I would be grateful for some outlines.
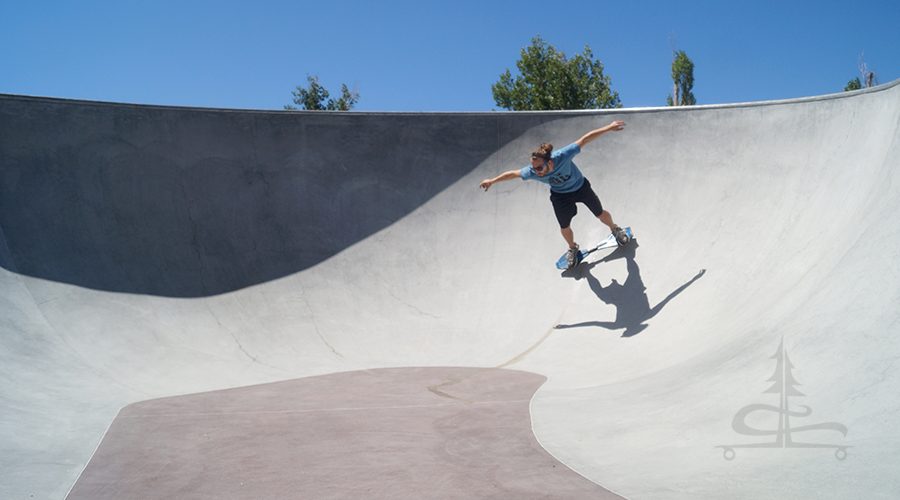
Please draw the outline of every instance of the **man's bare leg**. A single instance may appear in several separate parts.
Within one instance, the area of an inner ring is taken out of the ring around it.
[[[630,240],[630,238],[625,231],[620,228],[615,224],[610,213],[604,210],[598,218],[609,227],[611,232],[615,237],[619,245],[626,245]]]
[[[611,215],[608,211],[604,210],[599,217],[597,216],[598,219],[610,228],[610,231],[613,232],[616,227],[617,227],[613,220]]]
[[[564,238],[568,244],[570,248],[576,248],[577,246],[574,239],[574,233],[571,228],[571,226],[561,229],[561,233]]]

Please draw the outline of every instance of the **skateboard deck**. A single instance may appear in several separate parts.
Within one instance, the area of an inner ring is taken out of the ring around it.
[[[581,263],[587,255],[595,251],[618,246],[618,242],[614,234],[610,233],[607,237],[594,247],[586,250],[579,250],[574,267]],[[566,258],[567,254],[563,254],[563,256],[557,261],[556,265],[558,269],[563,270],[569,269]],[[630,226],[623,229],[628,236],[629,240],[633,239],[633,234]]]

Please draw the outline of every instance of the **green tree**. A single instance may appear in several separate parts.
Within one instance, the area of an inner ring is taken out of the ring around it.
[[[668,106],[696,105],[696,100],[692,92],[694,80],[693,75],[694,64],[686,55],[684,51],[679,50],[674,54],[672,66],[672,76],[674,83],[674,97],[670,94],[667,99]]]
[[[510,110],[541,110],[618,108],[622,107],[618,94],[610,90],[610,78],[603,75],[603,64],[594,58],[591,49],[586,45],[584,52],[568,60],[564,52],[559,52],[539,36],[532,39],[532,45],[522,49],[520,58],[516,64],[520,74],[514,79],[508,69],[492,87],[493,96],[498,106]]]
[[[844,91],[849,91],[858,90],[862,89],[862,85],[860,81],[859,76],[848,82],[847,86],[844,87]]]
[[[293,102],[305,110],[339,110],[344,111],[352,109],[355,105],[359,98],[358,92],[350,92],[346,84],[342,84],[342,96],[338,99],[328,99],[329,95],[328,91],[318,83],[318,76],[314,77],[307,74],[308,88],[304,88],[299,85],[293,93]],[[296,110],[299,108],[289,105],[284,105],[285,110]],[[328,98],[326,105],[322,103]]]

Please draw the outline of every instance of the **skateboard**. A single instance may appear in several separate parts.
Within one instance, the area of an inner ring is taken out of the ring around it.
[[[585,250],[579,250],[574,267],[581,263],[586,256],[595,251],[608,248],[619,246],[619,243],[614,234],[610,233],[606,238],[593,248]],[[563,270],[570,269],[567,265],[567,254],[563,254],[563,256],[557,261],[556,265],[558,269]],[[629,241],[634,238],[630,227],[625,227],[624,232],[628,235]]]

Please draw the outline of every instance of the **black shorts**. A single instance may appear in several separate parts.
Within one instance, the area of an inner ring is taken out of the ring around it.
[[[576,203],[579,202],[587,206],[595,216],[599,217],[603,211],[602,205],[597,195],[592,189],[589,181],[585,178],[583,186],[576,191],[569,193],[559,193],[551,191],[550,199],[553,205],[557,219],[561,228],[566,228],[570,226],[572,218],[577,214],[577,208]]]

